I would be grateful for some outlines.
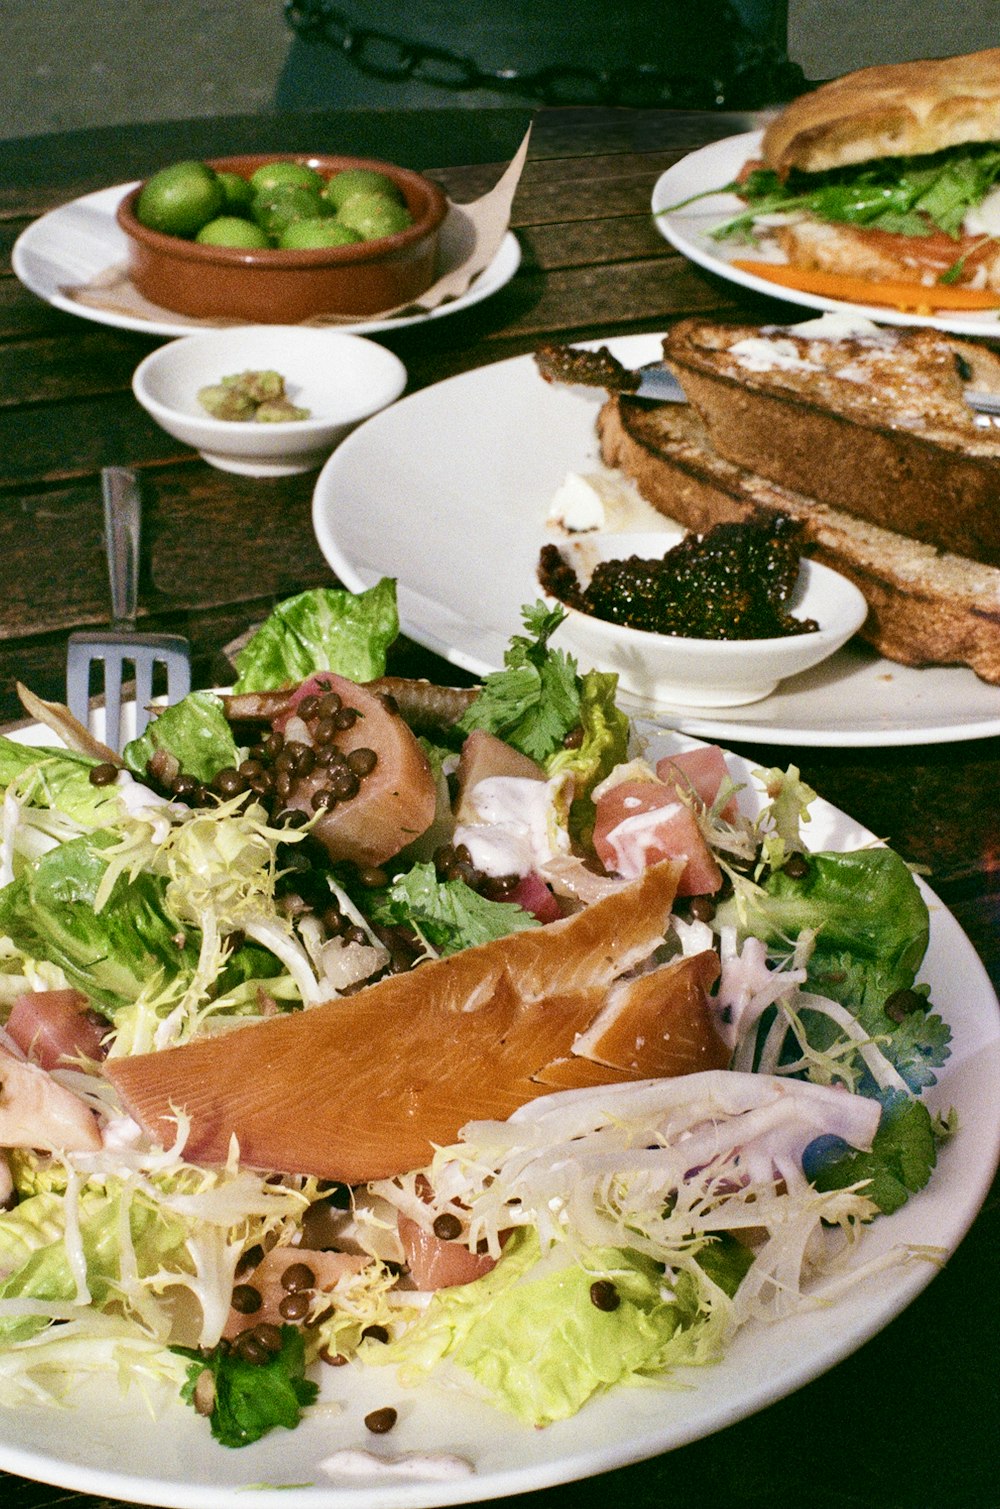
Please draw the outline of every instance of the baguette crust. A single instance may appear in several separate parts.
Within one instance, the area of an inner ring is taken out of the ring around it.
[[[1000,567],[1000,430],[982,427],[964,401],[956,356],[972,348],[926,329],[882,329],[873,337],[830,340],[797,333],[795,328],[728,326],[691,319],[674,326],[664,340],[664,355],[709,429],[713,449],[728,460],[775,483],[939,549]],[[984,354],[976,359],[996,368],[995,386],[1000,384],[1000,364]]]
[[[955,145],[1000,140],[1000,47],[960,56],[875,66],[847,74],[793,101],[765,130],[762,150],[766,164],[784,177],[792,168],[812,173],[880,158],[929,154]]]
[[[649,404],[622,395],[610,398],[600,411],[598,426],[603,461],[629,475],[648,502],[683,526],[701,533],[722,521],[742,522],[762,514],[783,513],[801,522],[809,555],[851,579],[864,594],[870,611],[859,636],[889,660],[912,666],[965,665],[987,682],[1000,685],[1000,571],[920,543],[761,478],[718,455],[701,420],[688,404]]]

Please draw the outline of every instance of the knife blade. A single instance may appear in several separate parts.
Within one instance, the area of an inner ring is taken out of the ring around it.
[[[683,389],[677,378],[665,366],[653,365],[640,368],[640,384],[628,396],[656,401],[677,402],[686,402]],[[1000,395],[970,388],[964,390],[965,401],[978,413],[987,416],[1000,416]]]

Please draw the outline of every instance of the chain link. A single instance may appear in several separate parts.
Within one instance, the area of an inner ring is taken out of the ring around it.
[[[307,42],[326,44],[343,54],[361,73],[388,83],[418,82],[449,91],[494,90],[552,106],[581,105],[688,108],[751,108],[791,97],[805,86],[800,70],[778,49],[742,36],[739,53],[727,78],[678,73],[652,63],[630,64],[607,70],[575,65],[549,65],[531,72],[512,68],[482,69],[471,57],[446,48],[417,42],[374,28],[352,25],[346,14],[329,0],[285,0],[285,16],[292,29]]]

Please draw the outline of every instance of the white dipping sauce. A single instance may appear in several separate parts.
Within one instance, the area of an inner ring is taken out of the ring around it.
[[[361,1478],[374,1476],[442,1481],[454,1480],[473,1475],[475,1470],[472,1464],[462,1457],[445,1453],[430,1453],[414,1452],[385,1457],[360,1448],[345,1448],[334,1453],[318,1465],[331,1477]]]

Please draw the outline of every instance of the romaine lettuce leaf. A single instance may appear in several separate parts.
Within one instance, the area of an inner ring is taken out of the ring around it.
[[[38,1193],[0,1216],[0,1299],[23,1298],[71,1304],[77,1296],[77,1279],[65,1243],[66,1198],[53,1193]],[[84,1189],[78,1201],[76,1216],[80,1244],[86,1263],[86,1282],[94,1305],[98,1308],[114,1295],[121,1272],[121,1193],[112,1182],[108,1189]],[[166,1254],[182,1251],[185,1232],[184,1222],[167,1216],[164,1211],[140,1197],[131,1199],[127,1219],[141,1275],[157,1272]],[[49,1324],[48,1317],[28,1315],[0,1316],[0,1338],[8,1345],[38,1333]]]
[[[0,736],[0,791],[4,792],[14,783],[23,799],[33,806],[59,810],[81,826],[99,827],[113,820],[121,806],[114,786],[97,787],[90,783],[89,772],[98,762],[89,756],[61,749],[30,746]]]
[[[772,872],[761,886],[739,884],[733,896],[717,908],[716,926],[736,925],[742,938],[753,933],[774,950],[784,953],[803,931],[816,933],[815,947],[807,964],[810,987],[851,1007],[871,1002],[880,1006],[893,991],[912,988],[929,940],[928,908],[906,864],[890,848],[878,847],[843,853],[810,853],[805,875],[798,877],[784,870]]]
[[[220,699],[211,692],[199,691],[190,694],[179,702],[166,708],[150,722],[144,734],[126,745],[122,754],[127,768],[140,779],[145,778],[147,763],[158,750],[165,750],[176,757],[182,771],[200,781],[208,782],[220,770],[238,763],[237,748]]]
[[[155,978],[193,973],[198,957],[197,944],[164,908],[165,882],[147,873],[119,876],[105,905],[95,914],[94,904],[106,866],[99,847],[116,841],[116,835],[106,832],[74,839],[48,852],[0,892],[0,928],[25,955],[59,965],[69,982],[86,993],[93,1005],[113,1019],[115,1010],[135,1000]]]
[[[318,588],[282,601],[234,660],[239,675],[233,689],[237,692],[261,691],[296,685],[315,672],[328,670],[357,682],[366,682],[385,674],[386,652],[399,633],[395,580],[384,578],[371,588],[357,595],[342,589]]]
[[[405,1381],[420,1376],[445,1358],[472,1375],[493,1401],[532,1427],[572,1416],[593,1395],[637,1375],[661,1371],[674,1363],[705,1361],[714,1349],[708,1335],[716,1330],[700,1301],[695,1280],[685,1272],[666,1279],[660,1264],[634,1251],[617,1248],[595,1248],[578,1261],[540,1262],[536,1233],[523,1229],[510,1239],[496,1268],[474,1283],[436,1291],[425,1313],[396,1341],[368,1359],[400,1365]],[[618,1303],[600,1309],[591,1296],[593,1284],[609,1281]],[[733,1259],[729,1288],[736,1288],[747,1263],[741,1256]],[[735,1243],[714,1263],[720,1273]]]

